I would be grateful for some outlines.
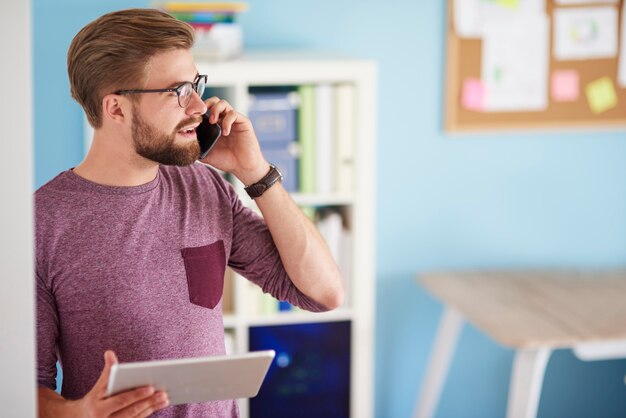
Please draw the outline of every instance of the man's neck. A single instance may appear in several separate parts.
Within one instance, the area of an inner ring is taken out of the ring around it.
[[[73,171],[81,177],[98,184],[110,186],[137,186],[148,183],[156,177],[158,170],[158,164],[137,155],[127,144],[112,137],[106,137],[101,133],[96,132],[87,156]]]

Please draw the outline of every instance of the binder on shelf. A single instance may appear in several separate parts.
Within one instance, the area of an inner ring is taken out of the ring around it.
[[[315,87],[312,85],[303,85],[298,88],[298,92],[300,97],[300,110],[298,113],[298,139],[300,146],[300,159],[298,168],[299,172],[299,191],[303,193],[315,193],[317,189],[316,182],[316,122]]]
[[[335,125],[334,92],[334,87],[329,84],[319,84],[315,86],[316,142],[316,193],[329,194],[334,191],[335,169],[335,155],[334,148],[335,144],[334,129]]]
[[[283,92],[259,92],[257,93],[253,91],[249,96],[249,103],[248,116],[252,122],[259,140],[263,145],[272,146],[281,146],[287,142],[295,141],[297,136],[296,125],[296,114],[298,107],[298,95],[295,91]]]
[[[249,104],[248,115],[255,129],[261,148],[266,159],[276,165],[284,175],[283,185],[288,192],[296,192],[298,188],[298,172],[297,167],[299,155],[299,148],[297,142],[297,131],[296,126],[298,105],[299,101],[297,92],[293,91],[285,92],[252,92],[249,96]]]
[[[354,185],[354,160],[355,144],[356,140],[355,135],[356,130],[355,121],[355,99],[354,86],[350,84],[340,84],[336,86],[335,97],[336,118],[335,129],[335,135],[336,139],[335,144],[335,191],[339,193],[352,193]]]
[[[344,298],[344,306],[349,306],[351,290],[350,282],[352,271],[352,244],[351,233],[344,225],[342,214],[335,210],[323,210],[318,213],[319,218],[316,223],[316,227],[326,242],[330,251],[340,270],[343,281],[345,297]]]
[[[342,221],[341,215],[335,211],[324,212],[320,212],[320,218],[316,224],[318,230],[325,240],[332,256],[336,262],[339,262],[340,256],[341,241]]]
[[[343,307],[350,307],[352,303],[351,297],[352,291],[351,283],[352,279],[352,268],[353,258],[352,254],[353,248],[353,240],[351,232],[345,228],[343,228],[341,234],[341,239],[339,253],[340,251],[339,268],[342,276],[344,287],[344,296]]]

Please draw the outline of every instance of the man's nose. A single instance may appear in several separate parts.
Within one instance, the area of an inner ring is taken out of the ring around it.
[[[194,92],[193,90],[191,99],[186,108],[187,113],[188,115],[203,114],[207,112],[208,108],[202,99],[195,90]]]

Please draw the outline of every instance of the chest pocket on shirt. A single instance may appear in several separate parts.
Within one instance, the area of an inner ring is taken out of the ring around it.
[[[214,243],[205,246],[185,248],[181,250],[186,272],[190,302],[196,305],[212,309],[216,306],[222,297],[226,262],[225,252],[223,241],[219,240]]]

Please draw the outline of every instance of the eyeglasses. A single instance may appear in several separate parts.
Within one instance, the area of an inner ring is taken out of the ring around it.
[[[137,89],[123,90],[116,91],[113,93],[121,95],[126,94],[151,93],[172,92],[176,93],[180,107],[184,108],[189,104],[194,90],[201,98],[203,96],[207,81],[207,75],[203,75],[197,74],[194,82],[185,82],[174,88],[158,89],[151,89],[141,90]]]

